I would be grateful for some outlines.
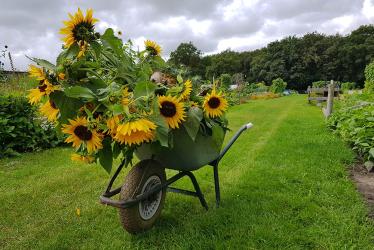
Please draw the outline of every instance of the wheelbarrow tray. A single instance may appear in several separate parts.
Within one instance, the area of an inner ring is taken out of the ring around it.
[[[204,208],[208,210],[208,206],[202,193],[193,171],[206,165],[213,167],[216,203],[216,207],[219,207],[220,201],[220,189],[218,171],[218,166],[221,159],[244,131],[252,127],[251,122],[242,126],[229,141],[221,151],[222,144],[225,134],[222,128],[213,128],[211,137],[208,135],[198,134],[195,140],[191,139],[184,127],[173,131],[174,144],[172,148],[161,147],[159,144],[153,143],[141,146],[135,153],[141,161],[136,164],[130,172],[129,176],[135,176],[137,177],[127,181],[121,186],[115,189],[111,189],[113,184],[122,169],[127,163],[125,158],[121,163],[110,180],[106,190],[100,197],[101,203],[121,209],[121,213],[126,214],[126,209],[130,209],[134,217],[123,215],[121,218],[124,228],[130,232],[139,232],[153,225],[155,218],[148,224],[144,226],[143,222],[138,222],[140,212],[153,206],[145,206],[139,205],[146,202],[152,201],[153,197],[161,192],[167,191],[197,197]],[[179,170],[174,176],[164,180],[150,189],[145,189],[147,183],[156,176],[165,176],[165,168],[169,168]],[[190,178],[195,191],[187,190],[170,186],[185,176]],[[129,189],[129,187],[133,188],[127,193],[132,193],[133,195],[124,199],[116,200],[111,199],[111,197]],[[161,169],[164,173],[148,173],[156,169]],[[162,205],[157,205],[156,209],[162,208]],[[141,188],[139,185],[144,182],[145,184]],[[157,217],[161,213],[155,213]],[[135,175],[130,175],[132,173],[138,173]],[[147,174],[150,176],[144,178]],[[139,211],[139,213],[134,212]]]
[[[151,143],[140,146],[135,153],[139,160],[143,160],[152,159],[157,161],[163,165],[163,167],[181,171],[192,171],[200,168],[212,162],[218,158],[223,142],[225,136],[225,132],[221,127],[217,126],[213,129],[212,135],[204,135],[199,131],[194,141],[191,138],[185,129],[182,125],[179,129],[173,130],[173,147],[163,147],[158,143]]]

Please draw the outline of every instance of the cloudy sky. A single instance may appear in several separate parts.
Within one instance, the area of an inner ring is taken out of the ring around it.
[[[156,40],[163,48],[163,55],[166,59],[172,51],[182,42],[192,41],[203,53],[211,54],[230,48],[237,51],[250,50],[262,47],[274,40],[290,35],[300,35],[310,32],[316,31],[328,34],[340,33],[345,34],[363,24],[374,23],[374,0],[238,0],[225,0],[221,1],[211,0],[189,0],[185,1],[171,0],[94,0],[88,1],[64,0],[0,0],[0,50],[7,44],[13,56],[16,69],[24,70],[29,62],[25,55],[48,59],[54,61],[61,48],[61,36],[58,32],[62,25],[62,21],[67,19],[67,13],[76,11],[78,7],[85,9],[94,8],[94,16],[101,21],[95,26],[97,30],[102,31],[111,26],[115,31],[122,31],[122,39],[130,38],[141,48],[145,39]]]

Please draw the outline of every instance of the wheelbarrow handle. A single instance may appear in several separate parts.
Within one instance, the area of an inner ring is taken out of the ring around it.
[[[252,128],[253,126],[253,124],[251,122],[245,125],[246,127],[246,129]]]
[[[215,163],[218,164],[218,163],[221,159],[231,147],[234,143],[244,131],[253,127],[253,125],[251,122],[242,126],[235,134],[226,145],[222,151],[221,151],[219,156],[216,160]]]

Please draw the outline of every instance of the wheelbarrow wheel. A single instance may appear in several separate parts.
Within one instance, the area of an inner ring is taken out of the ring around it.
[[[161,213],[165,198],[166,190],[162,190],[157,193],[129,208],[121,208],[119,212],[121,223],[124,229],[130,233],[135,234],[151,228]],[[136,197],[138,195],[147,192],[157,185],[164,183],[166,179],[165,169],[157,162],[153,160],[142,160],[133,167],[125,178],[125,182],[121,189],[120,196],[121,201]]]

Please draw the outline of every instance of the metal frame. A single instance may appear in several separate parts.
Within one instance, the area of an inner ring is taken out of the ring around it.
[[[198,183],[192,171],[181,171],[172,177],[166,180],[166,182],[161,185],[157,185],[151,190],[146,193],[141,194],[133,198],[126,200],[117,200],[109,199],[113,196],[121,192],[121,187],[112,190],[112,185],[122,169],[126,164],[126,162],[124,159],[119,166],[111,179],[108,184],[106,191],[100,196],[100,200],[102,204],[110,205],[114,207],[121,208],[127,208],[131,207],[135,205],[139,202],[146,199],[161,190],[166,189],[167,191],[192,196],[199,198],[201,205],[208,211],[208,206],[206,201],[202,193]],[[244,125],[239,129],[220,153],[218,157],[215,160],[208,164],[213,167],[213,170],[215,187],[216,207],[219,207],[220,203],[220,190],[219,179],[218,166],[220,161],[234,143],[244,131],[252,127],[252,122]],[[191,191],[172,187],[169,186],[185,176],[188,176],[193,184],[195,191]]]

